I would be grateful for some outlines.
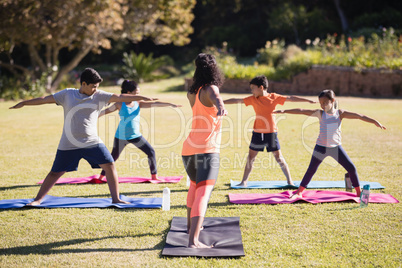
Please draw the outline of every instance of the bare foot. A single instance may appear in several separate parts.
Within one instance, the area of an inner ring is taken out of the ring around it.
[[[293,199],[302,198],[302,196],[299,192],[299,194],[293,194],[293,195],[289,197],[289,199]]]
[[[130,202],[124,201],[120,199],[116,200],[113,200],[112,203],[119,203],[126,204],[130,204]]]
[[[200,242],[192,244],[190,244],[187,246],[190,248],[211,248],[215,247],[213,245],[209,246],[206,245]]]
[[[153,180],[164,181],[164,180],[159,178],[157,175],[158,174],[152,174],[151,176],[151,180]]]
[[[287,185],[295,186],[294,182],[291,180],[287,182],[289,184]]]
[[[242,182],[237,185],[237,186],[246,187],[247,187],[247,182],[246,181],[242,181]]]
[[[39,206],[41,203],[41,201],[37,200],[39,201],[32,201],[32,202],[27,204],[26,206]]]

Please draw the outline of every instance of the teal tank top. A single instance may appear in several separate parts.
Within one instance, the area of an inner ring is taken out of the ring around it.
[[[129,140],[140,137],[142,135],[140,132],[140,108],[138,102],[134,102],[134,107],[128,107],[123,101],[121,109],[119,110],[120,120],[115,136],[115,137],[122,140]]]

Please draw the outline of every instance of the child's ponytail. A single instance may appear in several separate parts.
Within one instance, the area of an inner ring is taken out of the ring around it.
[[[135,91],[136,90],[138,85],[137,84],[135,81],[124,80],[121,86],[121,93],[123,94]]]
[[[338,100],[335,100],[334,105],[334,109],[338,110],[339,108],[339,104]]]

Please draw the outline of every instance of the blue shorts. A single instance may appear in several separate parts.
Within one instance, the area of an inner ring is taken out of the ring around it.
[[[100,168],[100,166],[98,165],[115,162],[114,161],[110,153],[104,144],[101,143],[93,147],[76,149],[72,150],[57,150],[56,156],[52,167],[51,171],[56,172],[68,172],[77,170],[80,159],[83,158],[88,161],[92,168]]]
[[[277,133],[261,133],[253,132],[251,142],[249,148],[255,151],[264,151],[264,148],[266,148],[268,153],[269,152],[276,151],[280,150],[280,146],[279,141],[277,135]]]

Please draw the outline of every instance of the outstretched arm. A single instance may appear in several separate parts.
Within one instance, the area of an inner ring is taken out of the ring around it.
[[[207,87],[207,95],[211,102],[216,105],[217,109],[218,109],[217,116],[222,116],[227,115],[227,111],[224,107],[224,103],[219,93],[219,88],[216,86],[211,86]]]
[[[244,103],[243,98],[232,98],[230,99],[224,100],[223,103],[226,104],[231,104]]]
[[[117,103],[114,104],[105,109],[101,111],[98,117],[100,117],[107,114],[111,113],[119,109],[117,106]]]
[[[287,97],[286,101],[295,102],[305,102],[312,103],[316,103],[318,102],[314,101],[301,97],[290,95],[292,96],[287,96]]]
[[[34,98],[34,99],[22,101],[15,105],[9,108],[12,109],[17,109],[27,105],[31,106],[36,105],[48,104],[52,103],[56,103],[56,102],[53,95],[49,95],[45,97]]]
[[[387,129],[383,125],[376,120],[367,116],[352,112],[344,111],[346,110],[340,110],[340,115],[342,120],[343,118],[352,119],[359,119],[366,122],[371,123],[382,129]]]
[[[143,100],[148,101],[156,100],[156,98],[151,98],[143,96],[138,95],[124,94],[112,94],[114,95],[110,98],[109,102],[126,102],[139,101]]]
[[[171,103],[166,102],[152,101],[140,101],[139,104],[140,108],[144,108],[159,107],[174,107],[172,108],[182,107],[182,105],[178,105]]]
[[[319,117],[321,114],[321,110],[317,109],[313,110],[309,109],[305,109],[295,108],[297,109],[280,110],[276,110],[272,112],[277,114],[282,113],[297,114],[301,114],[303,115]]]

